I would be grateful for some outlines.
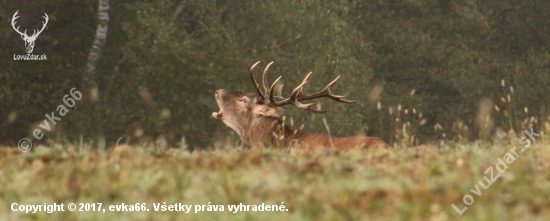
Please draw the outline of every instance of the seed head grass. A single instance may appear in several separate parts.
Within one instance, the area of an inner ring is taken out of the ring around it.
[[[353,150],[348,152],[259,149],[231,147],[199,151],[149,146],[132,146],[123,144],[103,150],[94,150],[85,144],[73,145],[67,144],[50,147],[37,146],[30,152],[24,153],[15,148],[0,148],[0,220],[519,220],[550,219],[550,153],[548,144],[536,144],[525,150],[490,187],[481,190],[481,197],[469,192],[485,176],[484,171],[513,147],[504,145],[498,146],[481,143],[473,144],[450,143],[440,147],[431,146],[397,147],[387,150]],[[66,211],[68,203],[102,203],[103,209],[112,205],[145,203],[150,212],[80,212],[28,213],[11,211],[11,203],[26,204],[63,203]],[[154,211],[153,203],[170,205],[177,203],[196,205],[224,205],[224,211],[205,211],[194,213]],[[283,202],[288,211],[276,212],[241,211],[236,213],[228,211],[228,205],[249,204],[279,205]],[[450,206],[464,207],[463,198],[466,193],[472,195],[475,201],[461,216]]]

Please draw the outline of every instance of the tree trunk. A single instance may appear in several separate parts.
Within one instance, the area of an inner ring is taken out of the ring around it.
[[[96,73],[97,65],[101,57],[102,51],[105,45],[107,37],[109,17],[109,0],[98,0],[98,23],[97,27],[94,41],[90,52],[88,57],[87,68],[83,81],[83,84],[86,91],[96,86]]]
[[[106,145],[105,135],[101,132],[103,127],[101,102],[99,102],[99,89],[97,82],[98,77],[96,72],[98,63],[102,55],[102,52],[105,46],[107,37],[109,20],[109,0],[98,0],[98,23],[94,41],[88,57],[88,61],[86,65],[86,70],[82,82],[83,91],[90,96],[86,99],[87,103],[87,108],[86,113],[91,113],[91,116],[87,117],[88,123],[81,122],[88,126],[82,131],[86,131],[84,134],[96,136],[92,138],[94,147],[101,149],[105,149]],[[82,118],[84,122],[86,118]]]

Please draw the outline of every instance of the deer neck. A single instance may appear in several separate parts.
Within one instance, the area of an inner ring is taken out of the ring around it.
[[[262,147],[269,147],[278,148],[287,147],[292,141],[299,133],[292,130],[288,125],[284,125],[280,119],[271,117],[267,118],[260,118],[262,119],[253,120],[250,127],[248,132],[245,137],[241,136],[241,138],[253,148]]]

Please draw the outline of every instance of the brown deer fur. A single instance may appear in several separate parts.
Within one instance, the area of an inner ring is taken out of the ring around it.
[[[327,97],[339,102],[350,104],[357,101],[348,100],[343,96],[335,95],[330,91],[330,87],[338,80],[340,76],[327,85],[323,90],[312,94],[303,94],[302,90],[307,81],[311,73],[304,78],[301,84],[294,89],[290,97],[286,98],[281,96],[282,86],[279,89],[278,95],[274,95],[274,88],[281,76],[268,88],[266,77],[267,71],[273,62],[269,63],[264,70],[262,79],[263,93],[253,75],[253,69],[260,62],[256,62],[250,69],[250,77],[256,92],[241,92],[222,89],[216,91],[215,97],[220,110],[217,112],[212,113],[212,117],[220,120],[237,132],[242,140],[252,147],[303,148],[331,147],[343,150],[349,150],[357,147],[362,148],[378,147],[385,148],[389,147],[385,142],[375,137],[369,137],[357,136],[338,138],[333,138],[328,135],[322,134],[310,134],[291,129],[289,126],[285,125],[282,118],[286,111],[280,107],[286,105],[293,105],[298,108],[314,112],[323,112],[319,110],[312,109],[315,103],[309,103],[305,104],[300,102],[323,97]]]

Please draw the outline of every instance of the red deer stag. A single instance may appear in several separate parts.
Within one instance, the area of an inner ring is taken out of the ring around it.
[[[339,78],[339,76],[327,85],[322,91],[311,94],[303,94],[302,90],[307,81],[311,73],[306,76],[300,85],[296,87],[288,98],[281,97],[282,85],[280,87],[277,95],[274,95],[274,87],[281,78],[277,78],[269,88],[267,85],[266,74],[272,62],[266,66],[263,73],[262,82],[264,92],[263,94],[253,75],[253,69],[260,62],[256,62],[250,69],[250,76],[256,92],[243,92],[220,89],[215,92],[215,97],[220,110],[212,113],[212,117],[221,121],[238,133],[241,139],[247,144],[254,148],[258,147],[301,148],[334,147],[341,150],[349,150],[356,147],[361,147],[365,148],[376,147],[388,148],[389,146],[379,138],[373,137],[355,136],[338,138],[323,134],[309,133],[305,133],[295,130],[284,124],[282,117],[286,111],[280,106],[289,105],[293,105],[301,109],[319,113],[324,112],[311,108],[317,103],[301,103],[301,101],[310,100],[323,97],[327,97],[339,102],[349,104],[357,102],[345,99],[344,96],[335,95],[330,92],[330,88]]]

